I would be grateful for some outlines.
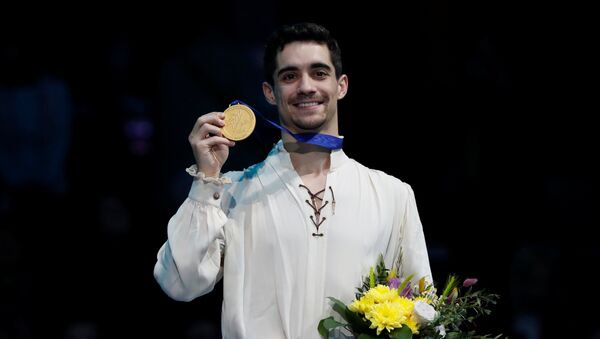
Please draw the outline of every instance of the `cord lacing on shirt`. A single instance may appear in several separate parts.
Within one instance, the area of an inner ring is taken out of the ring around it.
[[[317,196],[325,191],[325,189],[315,193],[312,193],[309,188],[304,185],[300,184],[299,187],[306,189],[310,197],[310,202],[308,199],[304,201],[313,209],[314,215],[310,215],[310,219],[316,228],[316,232],[312,232],[312,236],[318,237],[322,237],[324,234],[321,232],[319,232],[319,228],[326,219],[326,217],[321,217],[321,212],[329,203],[329,201],[323,201],[323,198]],[[336,214],[335,213],[335,197],[331,186],[328,186],[332,196],[332,215]],[[322,203],[320,207],[317,207],[317,200],[321,201]]]

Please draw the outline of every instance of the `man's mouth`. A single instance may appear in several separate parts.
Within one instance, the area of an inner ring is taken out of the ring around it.
[[[312,101],[308,102],[301,102],[293,104],[295,107],[300,108],[308,108],[317,106],[321,104],[323,102],[317,101]]]

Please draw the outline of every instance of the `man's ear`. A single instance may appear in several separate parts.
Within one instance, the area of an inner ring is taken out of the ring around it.
[[[268,103],[273,104],[271,105],[276,105],[276,101],[274,91],[271,85],[267,82],[263,82],[262,86],[263,92],[264,95]]]
[[[337,99],[339,100],[343,98],[344,98],[347,93],[348,89],[348,79],[347,75],[344,74],[340,76],[340,78],[338,80],[338,92]]]

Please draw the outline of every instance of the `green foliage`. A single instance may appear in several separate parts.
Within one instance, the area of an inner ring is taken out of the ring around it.
[[[487,293],[483,290],[476,290],[471,287],[461,294],[458,284],[458,277],[451,275],[448,279],[444,289],[435,307],[438,314],[436,318],[427,326],[421,329],[419,335],[426,338],[430,337],[435,339],[439,337],[435,329],[438,326],[443,326],[447,334],[446,338],[501,338],[503,335],[494,336],[477,334],[474,329],[475,325],[475,320],[484,315],[489,315],[491,312],[490,306],[495,305],[500,295]],[[457,296],[453,300],[450,296],[453,289],[457,289]]]
[[[319,321],[318,330],[322,337],[327,338],[331,330],[342,327],[351,332],[357,339],[371,339],[384,338],[405,339],[418,338],[437,339],[442,338],[444,333],[446,339],[455,339],[478,338],[496,339],[504,337],[502,335],[492,336],[488,334],[477,334],[475,321],[480,317],[491,313],[490,307],[497,303],[500,295],[488,293],[483,290],[475,290],[471,285],[475,283],[477,279],[471,279],[466,285],[454,275],[450,275],[447,279],[441,294],[436,294],[437,290],[433,284],[426,284],[423,278],[417,286],[410,286],[410,292],[408,297],[414,301],[416,306],[419,301],[421,306],[430,309],[432,314],[427,322],[419,324],[417,333],[413,334],[408,326],[403,326],[390,331],[384,330],[377,336],[375,329],[370,328],[371,322],[367,319],[365,314],[351,311],[345,303],[337,299],[330,297],[333,309],[345,322],[340,322],[331,317]],[[388,269],[385,265],[384,258],[380,255],[375,267],[371,267],[369,274],[363,278],[362,285],[357,288],[356,297],[357,301],[378,284],[387,286],[390,278],[400,279],[395,270]],[[398,293],[402,292],[407,286],[413,277],[411,274],[398,285]],[[417,306],[410,317],[416,316]],[[421,300],[428,300],[427,305]],[[417,302],[417,297],[422,298]]]
[[[374,287],[379,284],[386,285],[387,283],[388,277],[390,270],[386,268],[384,260],[383,255],[380,254],[374,271],[371,266],[370,272],[368,276],[364,277],[363,282],[361,286],[357,288],[357,292],[355,295],[356,299],[358,299],[364,295],[370,288]]]

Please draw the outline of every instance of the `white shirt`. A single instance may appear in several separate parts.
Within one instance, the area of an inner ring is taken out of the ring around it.
[[[387,267],[399,264],[403,276],[414,274],[415,281],[424,276],[431,282],[431,273],[425,240],[412,189],[409,185],[380,171],[370,169],[347,157],[342,150],[332,151],[330,171],[327,176],[321,218],[325,219],[318,230],[323,236],[312,236],[317,230],[310,218],[315,212],[306,201],[310,198],[291,162],[289,154],[279,141],[264,161],[241,172],[228,172],[223,176],[232,182],[224,185],[222,179],[210,181],[198,178],[194,180],[188,197],[168,223],[168,239],[158,252],[154,275],[163,290],[173,299],[188,301],[210,292],[223,276],[222,334],[224,338],[320,339],[317,328],[319,320],[334,314],[327,297],[333,297],[350,304],[363,278],[376,263],[379,255],[383,254]]]

